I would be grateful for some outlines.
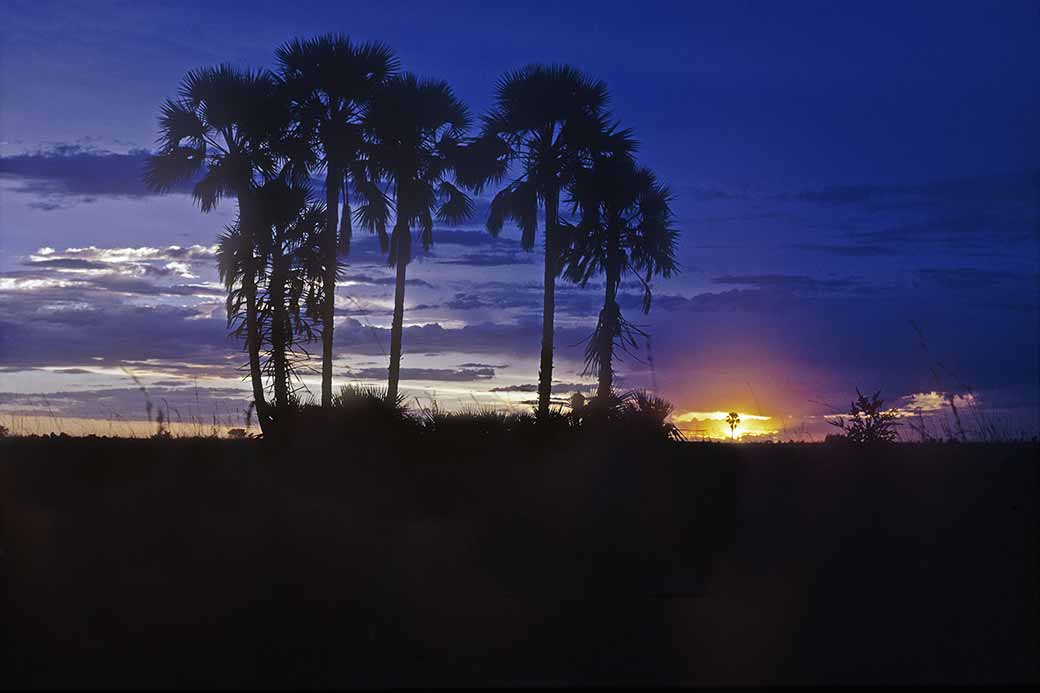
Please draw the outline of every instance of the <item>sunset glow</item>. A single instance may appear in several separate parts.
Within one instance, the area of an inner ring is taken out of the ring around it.
[[[772,417],[738,412],[740,422],[733,432],[726,421],[730,411],[689,411],[673,416],[672,420],[690,439],[719,439],[766,438],[778,432]]]

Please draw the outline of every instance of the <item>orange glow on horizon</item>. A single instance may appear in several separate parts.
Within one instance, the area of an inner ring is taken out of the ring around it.
[[[740,440],[746,438],[754,439],[773,436],[779,432],[772,422],[774,417],[746,413],[737,411],[739,422],[734,431],[726,421],[729,414],[733,410],[727,411],[689,411],[671,416],[672,420],[689,439],[709,439]]]

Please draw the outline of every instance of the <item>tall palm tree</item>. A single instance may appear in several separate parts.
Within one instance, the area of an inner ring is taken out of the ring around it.
[[[306,40],[295,39],[278,48],[276,55],[282,84],[291,103],[296,121],[307,140],[318,168],[325,171],[325,204],[327,211],[322,247],[324,269],[322,287],[324,298],[322,306],[322,370],[321,401],[323,407],[331,406],[335,284],[338,263],[336,254],[349,252],[352,228],[349,192],[352,172],[356,171],[362,143],[362,122],[374,89],[398,69],[398,62],[389,46],[376,42],[356,44],[342,34],[328,34]],[[343,204],[337,243],[338,207],[341,193]]]
[[[375,94],[366,118],[366,179],[358,188],[363,201],[357,212],[359,223],[380,234],[380,241],[388,251],[388,265],[396,269],[387,401],[397,400],[400,374],[406,271],[412,257],[411,226],[418,226],[424,249],[432,247],[434,218],[443,223],[458,223],[468,218],[472,210],[471,199],[452,182],[460,163],[462,138],[469,123],[468,111],[445,82],[420,78],[408,73],[388,79]],[[385,235],[392,205],[395,225],[390,236]]]
[[[592,167],[577,172],[571,191],[572,202],[579,218],[571,244],[565,253],[565,271],[568,278],[584,286],[593,277],[603,273],[605,288],[604,303],[594,332],[586,349],[586,373],[598,373],[597,399],[604,403],[611,396],[613,380],[613,362],[616,348],[628,352],[636,346],[636,335],[646,334],[623,318],[617,298],[624,274],[632,273],[643,286],[643,313],[649,313],[652,298],[651,283],[654,276],[670,277],[678,271],[675,255],[678,232],[672,227],[671,194],[648,169],[637,167],[621,146],[620,154],[618,148],[595,154]],[[623,141],[624,133],[613,139]]]
[[[273,175],[278,157],[278,142],[285,128],[287,111],[282,108],[272,75],[266,71],[242,70],[227,64],[191,71],[182,79],[177,99],[166,100],[161,109],[159,151],[147,161],[144,179],[147,186],[163,194],[178,184],[198,178],[192,193],[203,212],[210,212],[226,195],[237,198],[240,229],[236,253],[238,268],[232,275],[241,283],[245,332],[254,401],[262,430],[268,420],[260,363],[260,339],[256,297],[256,288],[260,267],[254,251],[257,224],[250,201],[258,181]]]
[[[545,248],[543,314],[538,396],[538,413],[540,417],[548,414],[552,379],[554,339],[555,280],[559,272],[559,256],[564,244],[558,227],[560,195],[603,127],[608,96],[606,85],[601,81],[591,79],[572,67],[560,65],[531,65],[517,71],[506,73],[496,84],[494,107],[485,117],[481,135],[468,147],[462,180],[479,191],[484,185],[503,181],[515,163],[520,173],[494,196],[486,228],[493,235],[499,234],[506,220],[513,219],[521,229],[523,248],[530,249],[534,244],[539,204],[544,208],[543,232]]]

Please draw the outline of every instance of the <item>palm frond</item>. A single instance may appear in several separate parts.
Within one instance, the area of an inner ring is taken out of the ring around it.
[[[457,187],[446,181],[441,181],[439,192],[442,202],[437,211],[437,219],[443,223],[456,224],[464,222],[471,216],[473,209],[472,199]]]
[[[525,180],[512,183],[497,193],[492,200],[486,227],[490,234],[497,237],[507,220],[513,220],[521,230],[521,246],[528,250],[533,247],[537,223],[537,210],[538,206],[537,189],[533,181]]]

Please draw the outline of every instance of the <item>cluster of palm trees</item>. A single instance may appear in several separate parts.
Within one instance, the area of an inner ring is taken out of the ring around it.
[[[145,182],[159,193],[194,180],[193,194],[204,213],[214,209],[225,196],[237,201],[237,219],[220,238],[219,270],[226,287],[229,327],[245,341],[257,417],[265,431],[292,399],[298,362],[309,357],[305,344],[321,338],[321,406],[331,407],[336,280],[349,254],[354,226],[376,234],[396,277],[387,398],[398,397],[407,266],[412,258],[413,230],[426,250],[434,243],[434,223],[458,224],[473,215],[472,195],[495,189],[485,227],[496,236],[508,220],[520,227],[524,249],[534,247],[541,208],[545,254],[543,324],[537,414],[548,414],[552,379],[555,282],[560,275],[583,286],[602,274],[605,280],[604,306],[586,350],[586,372],[599,374],[598,399],[611,394],[614,351],[634,346],[639,329],[623,319],[617,297],[624,276],[631,274],[643,289],[643,312],[649,311],[652,278],[677,272],[669,189],[634,161],[635,139],[611,120],[606,85],[568,66],[532,65],[504,75],[495,86],[494,106],[471,136],[471,114],[445,82],[401,72],[392,50],[382,43],[355,43],[345,36],[333,34],[286,43],[276,51],[276,70],[242,70],[226,64],[189,72],[182,81],[178,96],[162,105],[158,152],[148,160]],[[323,176],[324,197],[312,195],[310,180]]]

